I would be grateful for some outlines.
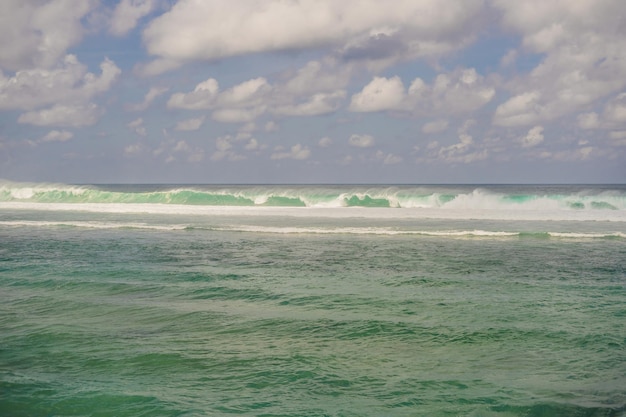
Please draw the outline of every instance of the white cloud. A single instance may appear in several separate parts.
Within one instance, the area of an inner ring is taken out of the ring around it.
[[[194,131],[199,129],[203,123],[204,121],[204,117],[199,117],[201,118],[196,118],[188,119],[181,121],[178,122],[175,128],[176,130],[185,131]]]
[[[300,144],[297,144],[292,146],[288,152],[281,152],[283,151],[276,152],[271,155],[271,159],[276,160],[284,159],[288,159],[303,160],[309,158],[311,152],[309,148]]]
[[[135,65],[133,71],[137,74],[141,76],[146,76],[146,77],[158,75],[168,71],[171,71],[179,68],[183,63],[175,60],[169,59],[156,59],[152,61],[147,63],[139,63]]]
[[[99,77],[92,73],[88,73],[86,66],[80,63],[74,55],[67,55],[60,66],[54,69],[48,70],[44,69],[20,70],[12,78],[6,78],[0,71],[0,110],[15,109],[30,110],[50,104],[86,102],[97,94],[107,91],[122,71],[111,61],[106,58],[100,65],[101,73]]]
[[[603,117],[610,123],[618,125],[626,125],[626,93],[622,93],[617,96],[613,99],[609,101],[605,107]]]
[[[482,107],[493,99],[495,95],[495,88],[472,68],[467,69],[458,69],[452,72],[445,74],[439,74],[436,78],[430,90],[430,100],[434,101],[433,108],[438,112],[455,113],[466,113],[474,111]],[[418,97],[419,107],[424,108],[428,108],[428,102],[424,102],[424,87],[417,87],[414,81],[413,90],[409,88],[409,93]]]
[[[545,56],[542,61],[529,73],[518,77],[505,85],[511,92],[511,98],[499,106],[494,117],[494,124],[504,126],[526,126],[556,119],[565,115],[585,110],[597,100],[620,91],[626,86],[626,44],[623,40],[626,36],[626,28],[623,24],[623,3],[618,0],[582,0],[574,2],[563,0],[550,1],[532,0],[521,2],[494,0],[493,4],[503,12],[502,22],[505,28],[521,34],[524,51]]]
[[[145,126],[142,124],[144,123],[143,118],[138,118],[128,123],[127,126],[130,130],[136,133],[137,135],[142,136],[146,136],[147,132]]]
[[[200,162],[204,160],[204,151],[200,149],[198,149],[194,151],[188,156],[188,161],[194,163]]]
[[[328,147],[332,145],[333,144],[333,140],[331,138],[327,137],[324,137],[319,140],[318,145],[321,147]]]
[[[59,104],[46,109],[28,112],[19,116],[18,123],[30,124],[40,126],[52,126],[75,127],[81,127],[94,125],[98,120],[101,114],[101,110],[96,104],[80,105],[65,105]]]
[[[245,123],[250,122],[254,120],[265,111],[265,107],[258,107],[254,108],[248,109],[235,108],[231,108],[219,109],[213,112],[212,117],[215,121],[226,123]]]
[[[603,110],[601,114],[594,112],[580,114],[577,118],[578,126],[584,129],[617,129],[626,127],[626,93],[621,93],[607,101],[604,106]]]
[[[594,129],[600,127],[599,115],[594,112],[580,114],[577,118],[578,125],[583,129]]]
[[[344,89],[348,83],[352,72],[350,66],[338,65],[335,60],[327,59],[323,61],[310,61],[293,74],[288,72],[283,75],[284,80],[280,87],[281,93],[290,96],[306,96],[320,92],[330,92]]]
[[[56,130],[52,130],[39,140],[42,142],[64,142],[69,140],[73,138],[74,134],[71,132],[65,130],[61,131]]]
[[[350,136],[349,141],[348,141],[351,146],[364,148],[366,147],[370,147],[374,145],[375,139],[370,135],[362,134],[364,135],[354,134]]]
[[[197,110],[202,109],[214,110],[211,118],[217,121],[227,123],[238,123],[251,122],[266,111],[265,100],[272,88],[263,77],[249,80],[236,85],[220,93],[219,83],[216,79],[210,78],[198,84],[191,93],[176,93],[171,96],[167,104],[169,108],[177,108]]]
[[[513,65],[517,59],[519,54],[520,53],[516,50],[514,49],[510,49],[501,59],[500,64],[503,67],[509,67]]]
[[[521,138],[522,146],[526,148],[535,146],[541,143],[544,139],[543,130],[544,130],[542,126],[535,126],[529,130],[525,137]]]
[[[620,131],[613,131],[609,133],[609,137],[611,140],[611,144],[615,146],[626,146],[626,130],[622,130]]]
[[[223,92],[219,96],[218,101],[221,106],[228,107],[237,107],[242,105],[249,106],[253,104],[256,104],[255,101],[261,101],[272,88],[265,78],[260,77],[243,82],[232,87]]]
[[[403,160],[402,156],[395,155],[391,153],[387,153],[387,154],[382,151],[378,150],[375,155],[376,159],[377,159],[382,161],[384,165],[394,165],[402,162]]]
[[[449,124],[447,120],[443,119],[439,119],[427,123],[422,126],[422,132],[426,134],[437,133],[441,132],[447,129]]]
[[[472,119],[468,119],[457,129],[459,142],[446,146],[440,146],[439,141],[433,141],[428,144],[426,148],[426,152],[429,156],[430,160],[437,160],[452,164],[457,163],[463,163],[467,164],[486,159],[488,157],[488,153],[483,144],[476,143],[473,138],[469,133],[470,129],[478,123]]]
[[[174,5],[170,11],[153,20],[143,32],[143,39],[149,53],[162,59],[183,62],[195,60],[212,60],[242,54],[308,48],[329,47],[341,51],[343,59],[350,60],[368,59],[387,62],[402,58],[408,59],[420,56],[436,56],[459,47],[474,37],[476,18],[483,4],[482,0],[429,0],[425,1],[397,0],[391,7],[386,3],[375,0],[303,0],[296,2],[268,0],[260,8],[256,2],[235,2],[224,0],[205,1],[181,0]]]
[[[386,78],[376,77],[359,93],[353,95],[350,110],[362,112],[392,110],[415,114],[415,115],[468,113],[477,110],[489,102],[495,95],[495,89],[481,76],[472,68],[469,69],[458,69],[452,72],[439,74],[430,86],[419,78],[414,79],[407,91],[399,77]]]
[[[367,85],[363,89],[360,93],[353,95],[349,109],[356,112],[370,112],[386,110],[393,110],[400,107],[404,99],[404,86],[399,76],[390,78],[376,77]]]
[[[274,132],[279,130],[279,126],[276,122],[272,121],[269,121],[265,124],[264,129],[267,132]]]
[[[186,94],[182,93],[176,93],[171,96],[167,104],[168,108],[177,108],[197,110],[198,109],[209,109],[214,107],[219,90],[219,84],[214,78],[210,78],[198,84],[192,92]]]
[[[134,129],[143,125],[143,118],[138,118],[128,123],[127,125],[130,129]]]
[[[36,0],[1,0],[0,5],[0,68],[11,70],[17,70],[36,67],[48,68],[56,64],[59,58],[65,54],[68,48],[76,44],[81,40],[84,30],[80,21],[93,9],[95,1],[51,0],[44,2]]]
[[[165,93],[170,89],[167,88],[155,87],[151,87],[149,91],[146,94],[142,103],[134,104],[130,104],[126,106],[129,111],[142,111],[147,109],[154,100],[159,96]]]
[[[181,140],[177,142],[172,150],[175,152],[189,152],[191,148],[190,147],[186,141],[182,140]]]
[[[192,110],[213,110],[212,118],[217,121],[228,123],[240,123],[251,122],[263,114],[270,113],[285,116],[310,116],[326,114],[337,110],[341,101],[345,98],[346,92],[342,89],[327,90],[327,88],[339,86],[348,81],[323,75],[322,66],[318,62],[314,61],[309,63],[294,75],[286,77],[279,83],[272,85],[264,78],[260,77],[241,82],[221,92],[217,79],[210,78],[200,83],[190,93],[176,93],[171,96],[167,104],[169,108],[176,108]],[[319,84],[311,80],[305,88],[305,82],[313,73],[327,79]]]
[[[110,32],[117,36],[122,36],[126,34],[136,26],[138,20],[151,12],[156,7],[156,0],[121,0],[114,9],[111,21]]]
[[[256,138],[251,138],[250,139],[244,148],[249,151],[251,151],[256,150],[260,148],[260,146]]]
[[[211,160],[216,161],[222,160],[235,161],[240,161],[246,159],[246,156],[237,152],[236,145],[245,143],[242,147],[248,151],[252,151],[262,149],[266,146],[259,144],[257,140],[251,136],[250,132],[242,132],[235,136],[229,135],[221,136],[215,139],[216,152],[211,155]]]
[[[143,145],[136,143],[137,144],[133,144],[125,146],[124,151],[124,156],[129,157],[135,156],[140,154],[142,153],[144,149]]]
[[[272,112],[276,114],[292,116],[310,116],[326,114],[335,111],[339,106],[340,101],[344,99],[346,95],[346,93],[343,89],[332,93],[319,93],[312,96],[305,102],[293,105],[285,105],[275,108]]]
[[[540,119],[540,114],[546,110],[544,105],[540,104],[541,94],[537,91],[523,93],[513,97],[497,107],[494,117],[494,124],[502,126],[523,126],[534,122]]]
[[[232,146],[231,142],[233,138],[229,136],[225,136],[227,137],[220,137],[216,139],[216,148],[220,151],[226,151],[232,148]]]

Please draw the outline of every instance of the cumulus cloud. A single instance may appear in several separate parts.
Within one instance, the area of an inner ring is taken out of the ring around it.
[[[438,140],[429,142],[425,150],[427,158],[420,158],[419,161],[431,160],[435,160],[453,164],[458,163],[463,163],[467,164],[486,159],[488,156],[488,152],[484,144],[476,143],[469,130],[478,123],[473,119],[468,119],[457,129],[458,137],[458,142],[442,147]]]
[[[523,51],[543,55],[543,60],[528,74],[517,77],[505,86],[512,92],[510,98],[498,107],[494,116],[494,124],[502,126],[526,126],[555,119],[571,113],[581,111],[597,100],[622,90],[626,85],[626,44],[623,40],[626,36],[626,28],[623,24],[623,5],[620,1],[608,0],[581,0],[574,3],[563,0],[546,2],[538,0],[516,2],[494,0],[493,4],[503,12],[502,24],[507,29],[521,34]]]
[[[620,131],[613,131],[609,133],[609,137],[612,141],[612,144],[618,146],[626,146],[626,130],[622,130]]]
[[[187,142],[183,140],[181,140],[177,142],[176,143],[172,150],[175,152],[189,152],[190,148],[191,149]]]
[[[23,123],[41,126],[81,127],[94,125],[98,120],[103,111],[94,103],[86,105],[55,105],[49,108],[41,110],[28,112],[19,116],[18,123]]]
[[[193,91],[186,93],[179,92],[172,95],[167,104],[168,108],[174,108],[192,110],[212,110],[212,119],[226,123],[250,123],[263,114],[268,113],[283,116],[312,116],[326,114],[337,110],[347,93],[341,87],[347,82],[347,78],[329,76],[330,69],[326,69],[318,61],[312,61],[295,73],[272,85],[265,78],[260,77],[244,81],[225,90],[221,89],[218,80],[210,78],[198,84]],[[319,83],[315,82],[313,75],[317,75],[323,80]]]
[[[288,71],[281,75],[282,82],[280,86],[281,93],[287,96],[305,96],[321,92],[330,92],[344,89],[348,83],[352,74],[351,67],[339,65],[333,59],[327,59],[322,61],[310,61],[300,68],[294,74]]]
[[[447,120],[443,119],[439,119],[427,123],[422,126],[422,132],[428,134],[441,132],[447,129],[449,124]]]
[[[356,112],[369,112],[385,110],[392,110],[400,107],[404,99],[405,91],[403,83],[399,77],[397,76],[390,78],[376,77],[367,85],[363,89],[360,93],[353,95],[349,109]]]
[[[271,89],[271,87],[265,78],[261,77],[249,80],[248,80],[232,87],[221,93],[219,97],[219,104],[228,107],[237,107],[243,104],[247,106],[256,104],[262,102],[262,100]]]
[[[176,93],[171,96],[167,104],[169,108],[178,108],[195,110],[204,109],[214,110],[213,117],[217,121],[229,123],[250,122],[265,111],[265,102],[272,88],[264,78],[257,78],[245,81],[224,91],[220,91],[219,82],[212,77],[198,84],[191,93]]]
[[[357,112],[390,111],[399,111],[418,115],[439,114],[443,112],[450,114],[467,113],[478,109],[488,103],[495,96],[495,88],[491,85],[472,68],[468,69],[459,69],[452,72],[439,74],[431,85],[426,84],[421,78],[414,79],[407,91],[399,77],[386,78],[376,77],[358,93],[353,96],[349,110]]]
[[[151,87],[144,97],[144,100],[140,103],[127,105],[127,110],[132,111],[143,111],[147,109],[157,97],[165,93],[170,89],[162,87]]]
[[[523,93],[513,97],[504,103],[499,105],[495,111],[494,120],[494,124],[502,126],[515,126],[526,125],[539,119],[539,115],[546,111],[545,105],[541,103],[542,94],[538,91],[532,91]]]
[[[176,93],[171,96],[167,104],[168,108],[177,108],[197,110],[200,109],[208,109],[213,108],[219,91],[219,86],[218,81],[213,78],[209,78],[196,86],[192,92],[188,93]]]
[[[250,138],[250,139],[246,145],[245,144],[244,149],[249,150],[247,151],[252,151],[256,150],[260,148],[260,145],[256,138]]]
[[[395,155],[391,153],[386,153],[382,151],[378,150],[380,151],[377,151],[375,156],[377,160],[378,160],[382,161],[384,165],[394,165],[402,162],[403,160],[402,156]]]
[[[128,123],[127,126],[130,130],[136,133],[137,135],[142,136],[146,136],[147,132],[145,127],[144,124],[143,118],[138,118]]]
[[[253,151],[265,148],[255,138],[251,137],[251,133],[243,132],[234,136],[232,135],[227,135],[216,138],[215,143],[216,151],[211,156],[211,160],[216,161],[224,160],[233,161],[238,161],[246,159],[246,156],[238,152],[237,147],[241,148],[243,143],[243,149],[247,151]]]
[[[40,139],[40,142],[65,142],[73,138],[74,134],[71,132],[65,130],[61,131],[57,130],[52,130]]]
[[[175,128],[176,130],[185,131],[192,131],[197,130],[200,128],[204,121],[204,117],[199,117],[201,118],[196,118],[188,119],[178,122]]]
[[[122,71],[110,60],[106,58],[100,65],[101,72],[100,76],[87,72],[86,66],[80,63],[74,55],[67,55],[59,66],[53,69],[35,69],[18,71],[13,77],[7,78],[0,71],[0,110],[18,109],[25,110],[31,110],[38,107],[55,103],[82,102],[89,100],[97,94],[107,91]]]
[[[230,108],[218,109],[213,112],[212,117],[216,121],[224,123],[248,123],[253,121],[265,111],[265,106],[259,107],[247,108]]]
[[[124,147],[124,156],[127,157],[133,157],[142,154],[145,150],[143,145],[139,143],[134,144],[128,145]]]
[[[542,126],[535,126],[529,130],[525,137],[522,138],[521,143],[522,141],[522,146],[526,148],[535,146],[541,143],[544,139],[543,130],[544,130]]]
[[[626,92],[618,95],[613,99],[608,102],[604,109],[603,115],[605,120],[609,123],[622,126],[626,125]]]
[[[156,4],[156,0],[121,0],[114,9],[111,21],[110,32],[117,36],[122,36],[126,34],[136,26],[139,19],[150,13],[155,8]]]
[[[276,108],[272,111],[274,114],[293,116],[312,116],[330,113],[338,109],[340,101],[345,98],[346,94],[345,90],[340,90],[329,93],[321,93],[315,94],[302,103],[290,105],[283,105]]]
[[[309,148],[300,144],[296,144],[291,147],[288,151],[284,151],[280,150],[276,152],[271,155],[271,159],[276,160],[284,159],[288,159],[303,160],[309,158],[311,152]]]
[[[358,134],[355,134],[351,135],[348,142],[351,146],[364,148],[373,146],[375,142],[375,139],[370,135],[364,134],[360,135]]]
[[[279,126],[276,122],[272,121],[269,121],[265,124],[264,129],[267,132],[273,132],[278,131],[280,127]]]
[[[594,129],[599,127],[600,125],[599,115],[595,112],[580,114],[577,118],[578,125],[583,129]]]
[[[269,0],[260,8],[256,2],[235,2],[224,0],[205,2],[180,0],[166,13],[152,21],[143,32],[143,39],[149,53],[161,59],[177,62],[186,62],[196,60],[211,60],[248,53],[325,47],[339,50],[345,59],[389,60],[422,56],[436,56],[459,47],[473,38],[476,18],[482,6],[482,0],[429,0],[425,1],[399,0],[392,6],[376,0],[334,0],[288,2]]]
[[[333,140],[331,138],[327,137],[323,137],[318,141],[318,145],[323,148],[331,146],[333,144]]]
[[[621,93],[607,101],[604,106],[603,110],[600,114],[596,112],[583,113],[577,116],[578,125],[583,129],[618,129],[626,127],[626,93]]]
[[[84,30],[80,21],[94,8],[95,2],[91,1],[53,0],[44,2],[36,0],[3,0],[0,4],[0,67],[9,70],[18,70],[26,68],[48,68],[53,66],[66,52],[68,48],[76,44],[81,40]]]

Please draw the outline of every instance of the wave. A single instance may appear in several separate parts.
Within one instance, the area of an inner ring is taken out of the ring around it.
[[[294,235],[368,235],[391,236],[416,236],[454,238],[528,238],[543,239],[547,238],[584,240],[589,239],[626,239],[626,233],[620,232],[592,232],[588,233],[574,232],[521,232],[478,230],[416,230],[381,227],[312,227],[240,225],[220,226],[206,226],[187,224],[173,224],[165,225],[134,222],[71,221],[48,221],[16,220],[14,221],[0,221],[0,226],[7,227],[70,228],[97,229],[134,229],[151,231],[210,231]]]
[[[34,184],[0,181],[0,202],[60,203],[67,204],[151,204],[235,207],[298,207],[321,208],[361,207],[370,208],[408,208],[486,210],[497,209],[530,210],[615,211],[626,210],[626,186],[603,187],[543,186],[474,187],[470,186],[421,186],[417,187],[401,186],[177,186],[150,185],[78,186],[59,184]]]

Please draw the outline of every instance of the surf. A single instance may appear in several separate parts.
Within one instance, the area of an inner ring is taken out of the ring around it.
[[[147,213],[201,215],[271,215],[296,217],[307,216],[330,217],[475,219],[516,220],[535,220],[626,221],[626,186],[486,186],[456,185],[442,186],[378,185],[211,185],[70,185],[0,181],[0,209],[107,212],[112,213]]]

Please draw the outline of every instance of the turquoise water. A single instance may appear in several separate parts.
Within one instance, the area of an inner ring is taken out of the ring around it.
[[[80,193],[108,194],[109,201],[78,201],[67,195],[73,186],[6,184],[0,208],[0,415],[28,416],[626,416],[626,225],[623,187],[366,187],[359,189],[340,187],[238,187],[258,204],[238,205],[150,202],[148,196],[178,193],[179,187],[128,186],[82,187]],[[259,195],[285,195],[304,201],[315,195],[324,204],[266,204]],[[378,201],[369,207],[330,203],[354,196]],[[229,187],[203,187],[212,194],[235,195]],[[44,187],[47,193],[67,193],[57,199],[34,197]],[[418,195],[433,205],[404,207]],[[404,201],[406,205],[380,204],[383,193],[388,201]]]

